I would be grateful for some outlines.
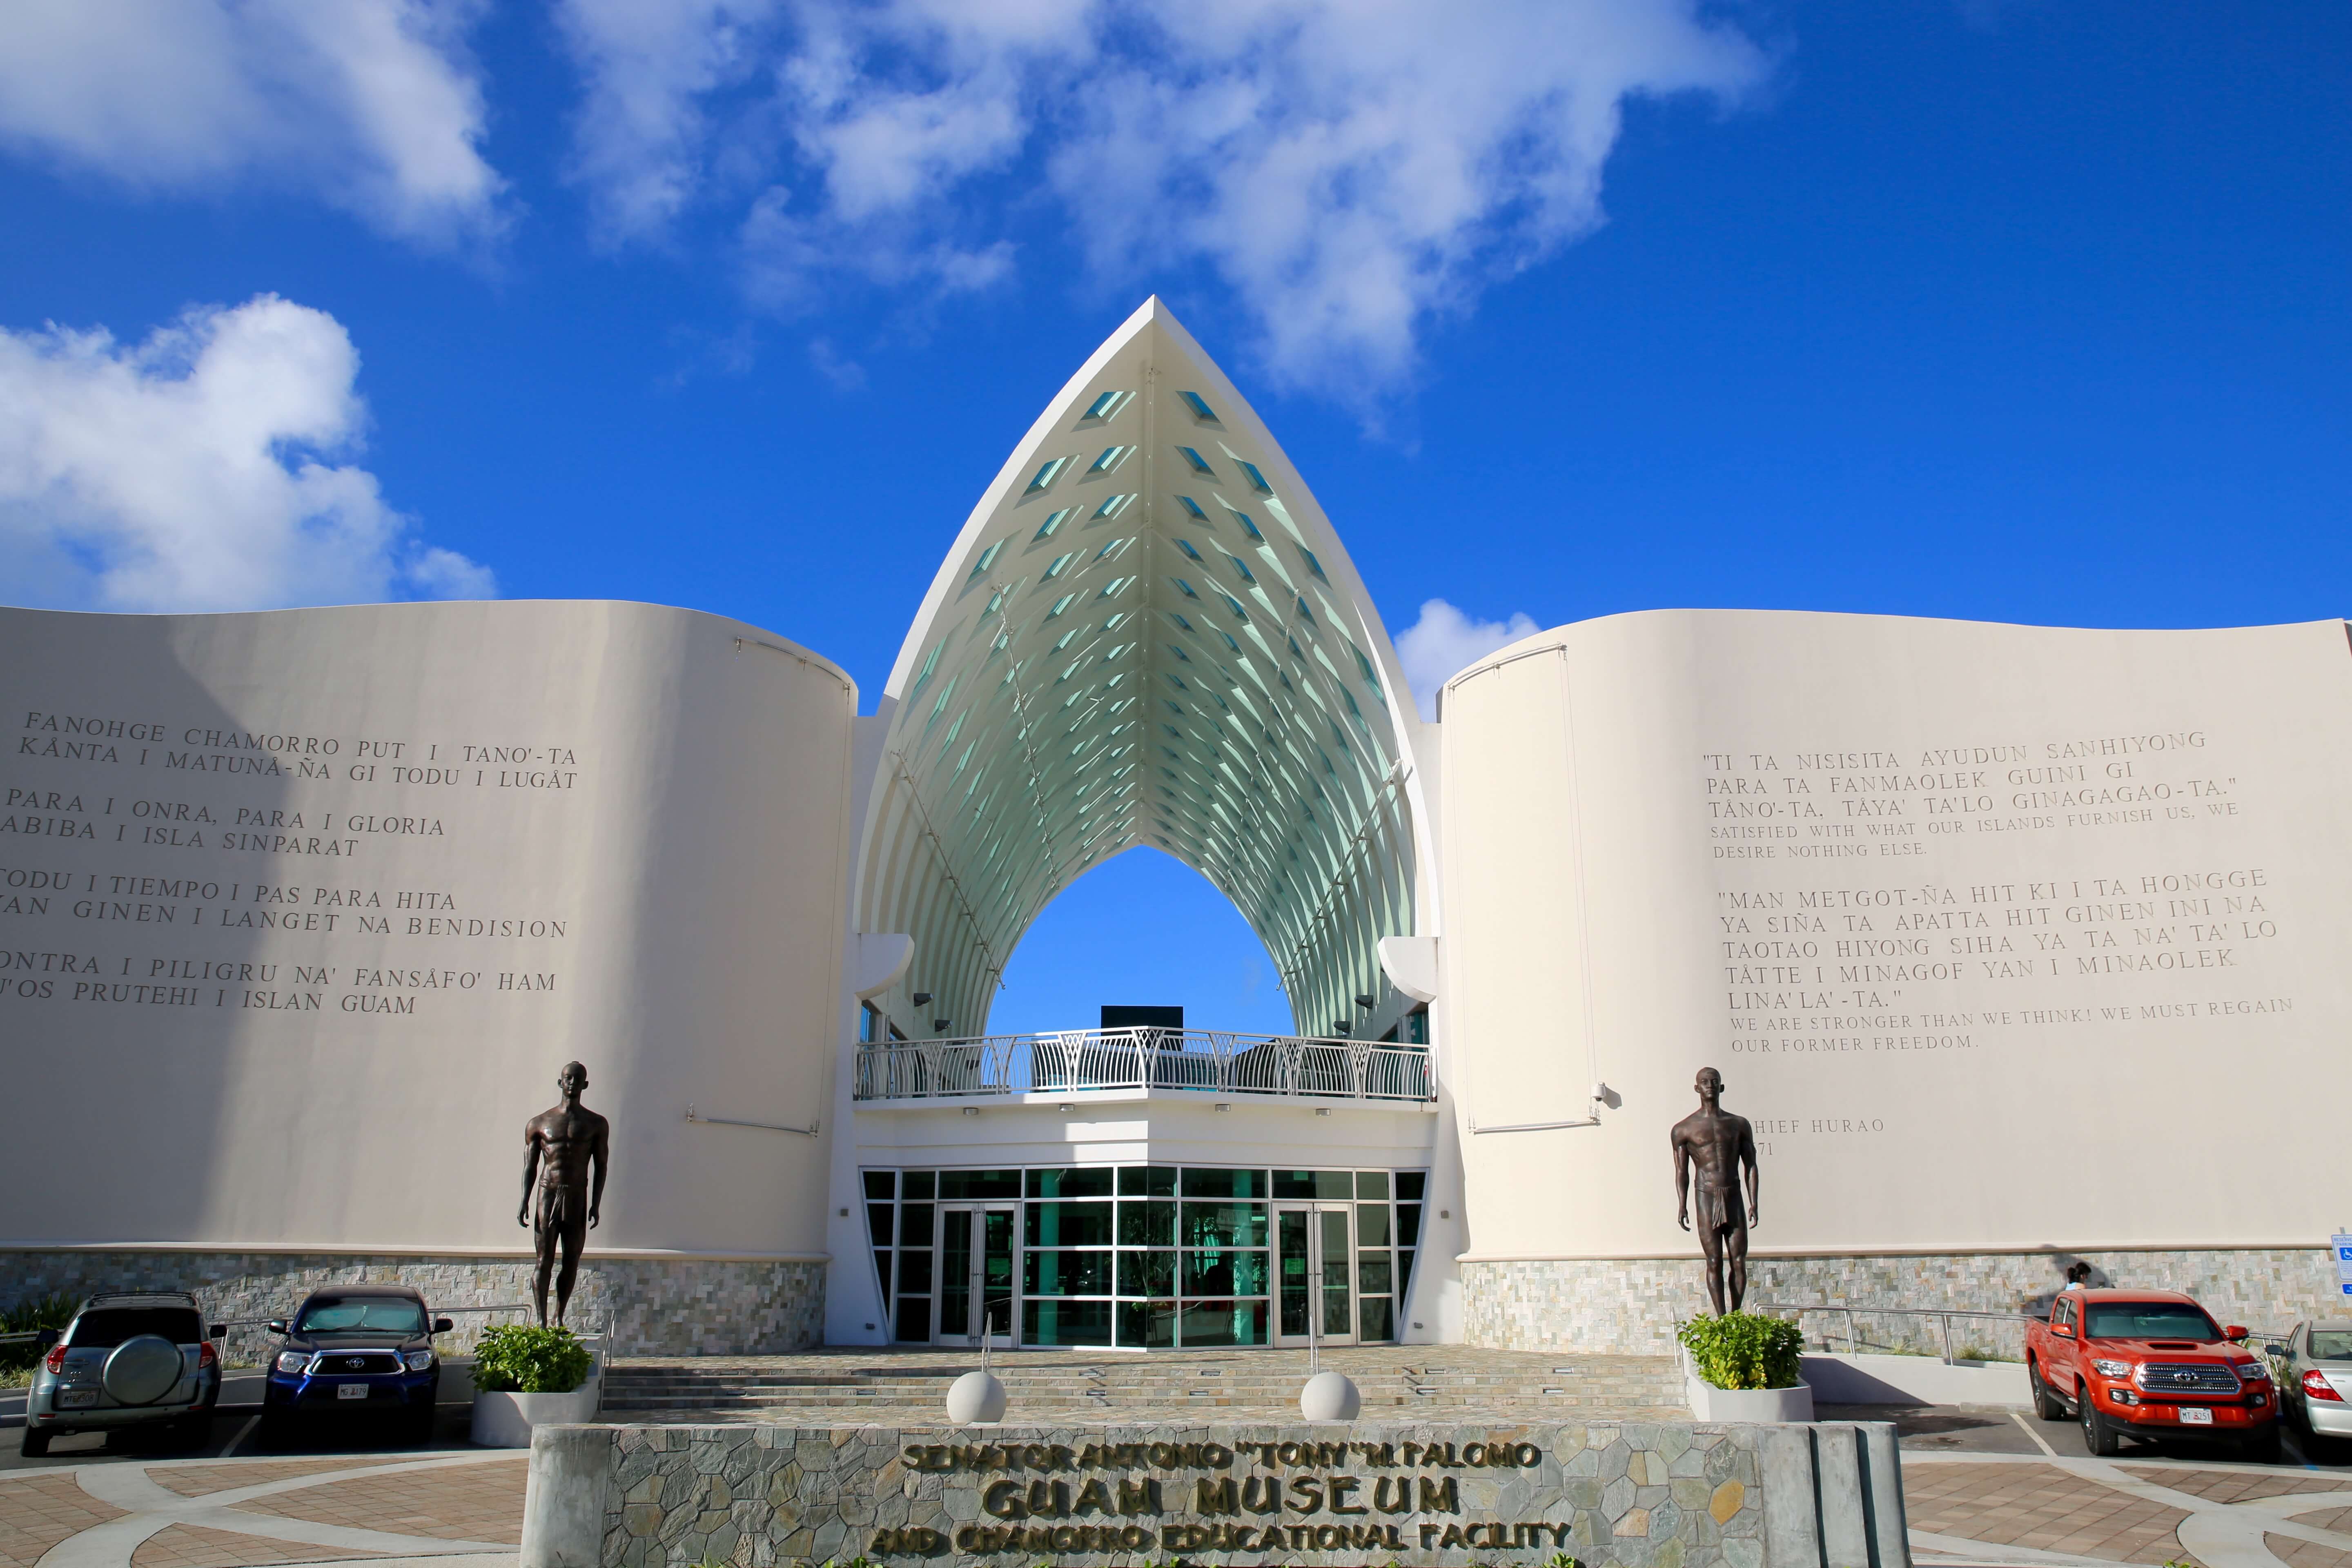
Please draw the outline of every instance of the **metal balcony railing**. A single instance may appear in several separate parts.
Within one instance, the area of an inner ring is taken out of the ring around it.
[[[1344,1039],[1132,1028],[982,1037],[865,1047],[856,1054],[854,1098],[859,1101],[956,1099],[1104,1089],[1169,1089],[1227,1095],[1287,1096],[1428,1102],[1435,1094],[1427,1049]]]

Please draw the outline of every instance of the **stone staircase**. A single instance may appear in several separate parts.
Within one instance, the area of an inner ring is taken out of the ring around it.
[[[981,1363],[976,1352],[845,1348],[783,1356],[617,1359],[606,1369],[602,1420],[633,1423],[909,1423],[942,1421],[949,1384]],[[1502,1352],[1455,1345],[1326,1350],[1321,1365],[1346,1373],[1360,1386],[1365,1419],[1496,1418],[1520,1421],[1579,1416],[1600,1419],[1689,1418],[1675,1358]],[[1297,1398],[1309,1370],[1305,1351],[1265,1350],[1174,1352],[999,1352],[990,1367],[1008,1388],[1008,1419],[1183,1420],[1173,1412],[1213,1412],[1221,1419],[1297,1419]]]

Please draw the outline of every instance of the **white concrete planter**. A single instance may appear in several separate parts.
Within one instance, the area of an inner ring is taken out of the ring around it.
[[[1727,1390],[1714,1387],[1695,1375],[1686,1377],[1686,1396],[1696,1420],[1715,1422],[1771,1423],[1811,1422],[1813,1418],[1812,1389],[1802,1383],[1790,1387],[1759,1390]]]
[[[544,1425],[572,1425],[594,1421],[601,1403],[601,1378],[593,1375],[577,1390],[562,1394],[529,1394],[476,1391],[472,1403],[471,1442],[481,1447],[523,1448],[530,1447],[533,1427]]]

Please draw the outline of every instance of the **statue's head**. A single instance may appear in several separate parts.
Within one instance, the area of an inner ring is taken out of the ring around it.
[[[566,1064],[559,1074],[558,1084],[559,1091],[568,1097],[575,1097],[587,1087],[589,1079],[584,1066],[576,1060]]]
[[[1703,1099],[1713,1100],[1720,1097],[1724,1085],[1720,1073],[1711,1066],[1700,1069],[1695,1081],[1695,1089]]]

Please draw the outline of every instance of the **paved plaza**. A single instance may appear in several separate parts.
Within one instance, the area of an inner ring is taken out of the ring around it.
[[[0,1461],[0,1568],[278,1568],[280,1564],[429,1563],[436,1568],[515,1568],[527,1465],[523,1454],[466,1447],[463,1407],[446,1406],[434,1447],[254,1454],[250,1413],[224,1410],[205,1454],[168,1458],[90,1436],[62,1441],[49,1459]],[[2286,1462],[2273,1466],[2240,1464],[2198,1451],[2133,1447],[2113,1461],[2089,1458],[2072,1425],[2040,1423],[2007,1411],[1937,1408],[1901,1415],[1906,1511],[1915,1559],[1922,1564],[2075,1568],[2096,1563],[2179,1564],[2204,1568],[2352,1568],[2352,1467],[2315,1465],[2291,1440]],[[1887,1412],[1856,1407],[1822,1410],[1823,1417],[1876,1419]]]

